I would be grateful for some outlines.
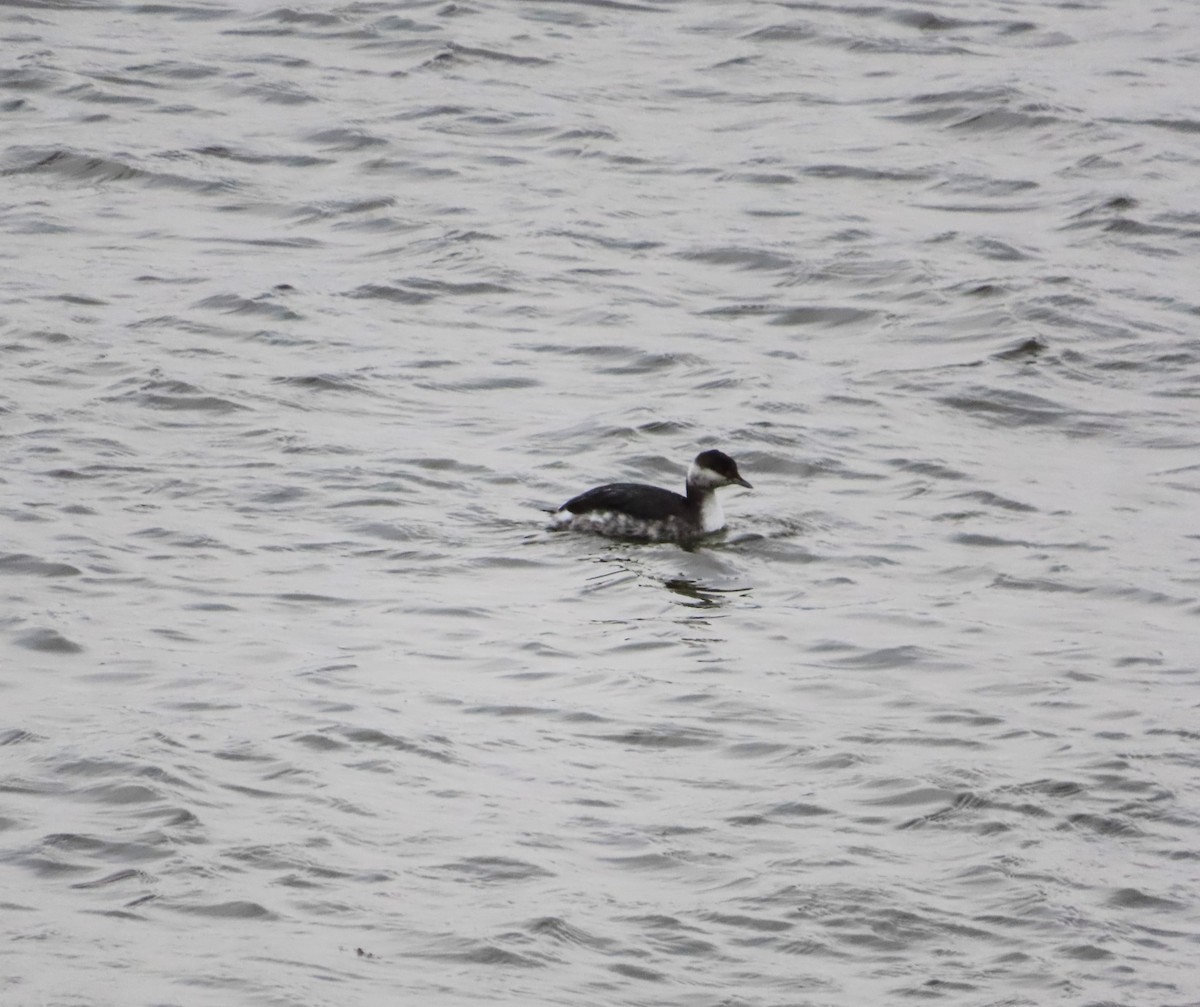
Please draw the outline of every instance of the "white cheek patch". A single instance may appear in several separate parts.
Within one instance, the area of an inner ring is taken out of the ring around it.
[[[711,469],[699,466],[694,461],[688,470],[687,483],[701,489],[714,489],[728,484],[728,480]]]

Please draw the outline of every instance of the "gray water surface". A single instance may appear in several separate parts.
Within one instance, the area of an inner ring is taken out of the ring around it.
[[[0,9],[0,996],[11,1005],[629,1005],[701,1007],[840,1007],[936,1000],[955,1005],[1200,1005],[1200,937],[1200,457],[1200,98],[1200,24],[1192,0],[1038,3],[485,2],[460,3],[28,3]],[[732,453],[756,489],[726,494],[727,534],[694,550],[546,532],[543,510],[596,483],[631,479],[679,488],[689,458],[708,445]]]

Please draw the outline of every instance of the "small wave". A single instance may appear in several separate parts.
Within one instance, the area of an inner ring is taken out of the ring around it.
[[[616,375],[660,373],[681,366],[699,366],[704,363],[703,359],[691,354],[673,353],[636,352],[627,356],[623,363],[594,368],[594,373]]]
[[[348,292],[345,296],[358,299],[379,299],[405,304],[423,304],[444,297],[477,296],[491,294],[511,293],[511,289],[503,285],[485,281],[460,282],[442,281],[414,277],[391,284],[366,284]]]
[[[435,299],[436,294],[410,290],[400,287],[382,284],[367,284],[348,292],[345,296],[358,299],[375,299],[391,301],[396,303],[413,305],[426,303]]]
[[[58,94],[73,100],[88,103],[110,105],[131,105],[152,106],[156,104],[154,99],[141,95],[116,93],[112,91],[102,89],[89,82],[85,82],[62,90]],[[112,83],[122,84],[137,83],[127,80],[119,80]]]
[[[545,966],[545,962],[532,955],[519,953],[499,946],[490,942],[463,938],[451,941],[443,940],[437,949],[431,950],[407,952],[413,957],[503,968],[539,968]]]
[[[193,904],[160,902],[160,904],[185,914],[217,919],[229,919],[256,920],[275,919],[276,915],[258,902],[246,900],[234,900],[225,902]]]
[[[46,561],[27,554],[0,554],[0,574],[18,574],[48,577],[78,576],[82,573],[81,569],[69,564]]]
[[[170,411],[191,411],[225,413],[246,409],[247,407],[222,397],[203,393],[201,389],[181,381],[151,381],[145,383],[139,388],[110,397],[108,401],[131,401],[146,408]]]
[[[85,649],[81,645],[67,638],[55,630],[47,628],[40,628],[31,630],[18,634],[13,641],[17,646],[30,650],[44,653],[71,654],[81,653]]]
[[[1020,578],[1008,575],[1000,575],[993,580],[991,586],[1001,588],[1023,591],[1033,591],[1049,593],[1089,594],[1093,589],[1089,587],[1069,584],[1047,578]]]
[[[873,650],[844,657],[829,659],[828,663],[835,666],[863,669],[887,669],[902,668],[925,664],[940,663],[930,651],[917,645],[902,645]]]
[[[1026,109],[993,109],[972,113],[950,124],[951,129],[976,132],[1007,132],[1032,129],[1068,122],[1065,118],[1037,106],[1026,106]]]
[[[766,250],[737,247],[721,247],[677,253],[680,259],[703,262],[719,265],[730,265],[745,269],[770,271],[791,268],[796,264],[793,259]]]
[[[1144,125],[1179,133],[1190,134],[1200,133],[1200,120],[1188,118],[1160,118],[1136,119],[1112,118],[1104,120],[1115,124],[1130,125]]]
[[[717,181],[725,183],[745,183],[753,185],[790,185],[797,182],[797,176],[786,172],[736,172],[718,176]]]
[[[596,948],[603,948],[610,945],[611,941],[599,937],[558,917],[542,917],[526,923],[522,929],[536,937],[547,938],[557,943]]]
[[[15,728],[0,731],[0,746],[40,742],[45,740],[44,736],[23,729]]]
[[[351,380],[327,374],[310,375],[289,377],[278,377],[273,379],[274,383],[288,385],[316,392],[362,393],[368,391],[361,384]]]
[[[318,131],[307,136],[306,140],[323,148],[339,152],[352,152],[387,145],[390,141],[361,129],[338,127]]]
[[[559,141],[568,140],[617,140],[617,134],[607,128],[599,127],[592,127],[588,128],[574,128],[565,130],[554,135],[554,139]]]
[[[263,21],[269,21],[289,25],[312,25],[320,27],[339,27],[347,23],[341,14],[329,13],[307,10],[299,10],[288,7],[281,7],[261,14],[254,20]]]
[[[57,79],[56,75],[37,67],[7,67],[0,70],[0,89],[34,92],[49,90]]]
[[[453,381],[416,381],[416,386],[426,390],[452,392],[500,391],[539,387],[544,383],[538,378],[513,375],[491,376]]]
[[[342,737],[358,746],[368,746],[372,748],[383,748],[415,755],[438,762],[451,763],[456,761],[451,755],[445,752],[378,729],[346,727],[336,730]]]
[[[447,45],[449,50],[457,55],[485,61],[504,63],[521,66],[543,66],[552,65],[554,61],[547,58],[518,55],[497,50],[478,47],[471,47],[451,42]]]
[[[1040,542],[1021,539],[1011,539],[998,536],[978,533],[963,533],[953,536],[951,540],[957,544],[970,547],[993,548],[1019,548],[1045,550],[1087,551],[1096,552],[1105,551],[1105,547],[1081,542]]]
[[[718,737],[714,732],[697,728],[675,727],[637,729],[615,734],[597,735],[599,739],[634,748],[664,749],[710,747],[717,743]]]
[[[783,326],[820,326],[833,328],[873,320],[878,317],[878,311],[844,306],[822,305],[809,305],[779,310],[771,320],[771,324]]]
[[[172,173],[157,172],[135,167],[123,162],[104,157],[87,155],[62,149],[45,152],[31,152],[32,160],[22,165],[2,170],[0,176],[50,174],[64,178],[73,182],[100,185],[128,182],[137,182],[153,187],[175,188],[204,193],[228,191],[236,188],[236,183],[228,180],[200,180]]]
[[[235,9],[214,4],[187,4],[155,2],[134,4],[127,8],[130,13],[170,16],[182,21],[201,21],[218,20],[229,17]],[[89,8],[95,6],[88,3]]]
[[[421,180],[455,178],[460,176],[461,172],[455,168],[431,164],[427,161],[389,158],[375,158],[364,163],[363,169],[370,172],[392,175],[399,175]]]
[[[1002,509],[1017,512],[1029,513],[1036,512],[1038,508],[989,491],[977,490],[955,495],[957,499],[963,499],[974,500],[987,506],[998,507]]]
[[[472,856],[439,865],[431,870],[468,876],[476,880],[488,883],[500,883],[504,884],[538,878],[547,878],[554,877],[554,872],[530,862],[510,857],[498,856]]]
[[[1029,393],[976,386],[969,394],[945,396],[937,400],[945,405],[1003,426],[1062,425],[1072,415],[1062,405]]]
[[[151,63],[139,64],[128,67],[129,72],[153,76],[159,76],[174,80],[192,81],[205,79],[221,75],[222,71],[219,67],[209,64],[203,64],[167,59]]]
[[[945,480],[961,480],[967,478],[966,473],[949,467],[937,462],[899,458],[890,460],[889,463],[902,471]]]
[[[660,6],[633,3],[626,0],[557,0],[557,3],[564,6],[571,5],[587,8],[591,7],[608,10],[635,12],[662,13],[664,8]]]
[[[617,251],[643,252],[661,248],[664,242],[651,239],[635,239],[619,238],[601,233],[578,230],[552,229],[545,232],[547,237],[563,237],[575,241]]]
[[[273,301],[274,294],[265,294],[253,299],[234,294],[220,294],[207,297],[196,303],[196,307],[214,309],[230,314],[263,316],[279,321],[298,321],[303,317],[286,306]]]
[[[1045,341],[1036,337],[1032,337],[1024,340],[1008,349],[992,354],[992,359],[999,360],[1030,361],[1038,358],[1046,351],[1047,347]]]
[[[259,81],[259,82],[237,85],[227,84],[222,88],[233,95],[255,99],[269,105],[283,105],[292,106],[318,102],[318,98],[295,85],[284,81]]]
[[[139,870],[131,869],[121,869],[94,880],[85,882],[74,883],[70,887],[74,889],[91,889],[102,888],[132,880],[143,881],[150,881],[150,876]]]
[[[756,29],[743,35],[742,39],[754,41],[783,42],[808,41],[819,37],[821,33],[816,26],[808,22],[793,22],[784,24],[771,25]]]
[[[309,167],[333,163],[332,159],[308,155],[276,155],[256,154],[240,151],[221,145],[213,145],[195,149],[195,153],[199,155],[218,158],[252,165],[275,164],[287,167]]]
[[[822,164],[803,168],[802,173],[807,176],[817,178],[844,179],[854,181],[896,181],[900,182],[925,181],[933,177],[929,171],[886,169],[854,165],[834,164]]]

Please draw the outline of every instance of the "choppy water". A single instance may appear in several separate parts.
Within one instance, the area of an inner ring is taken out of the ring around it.
[[[1184,1005],[1200,1003],[1199,522],[1200,23],[1192,2],[634,3],[596,2],[315,4],[26,3],[0,11],[0,586],[0,955],[4,1004],[525,1004],[750,1007],[879,1003]],[[709,444],[733,453],[756,492],[728,495],[729,535],[695,552],[545,533],[540,511],[597,482],[632,478],[677,487],[689,457]]]

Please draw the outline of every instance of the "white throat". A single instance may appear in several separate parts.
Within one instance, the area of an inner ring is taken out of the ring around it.
[[[725,527],[725,518],[722,506],[715,491],[711,490],[704,495],[701,503],[699,517],[702,532],[706,534],[718,531]]]

